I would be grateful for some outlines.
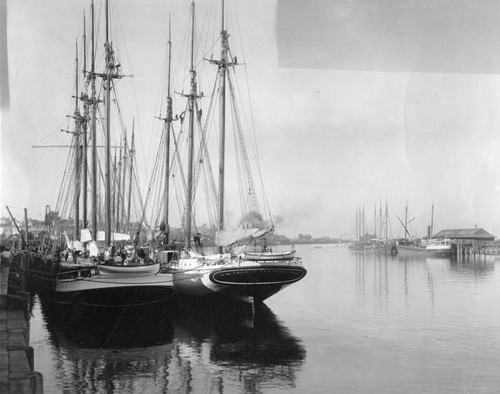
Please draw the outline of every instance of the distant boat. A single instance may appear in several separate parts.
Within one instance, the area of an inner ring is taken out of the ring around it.
[[[398,240],[396,247],[398,254],[405,256],[413,256],[417,255],[422,256],[447,257],[451,256],[452,252],[452,245],[450,240],[446,239],[441,240],[435,239],[431,239],[427,240],[422,240],[419,242],[413,241],[409,242],[404,240]]]
[[[404,256],[420,256],[449,257],[452,253],[452,245],[450,239],[435,239],[431,238],[425,239],[412,239],[412,238],[408,229],[408,208],[406,205],[405,212],[405,219],[404,223],[398,216],[398,219],[404,228],[406,237],[403,239],[397,240],[396,245],[397,254]],[[432,237],[434,206],[432,206],[431,224],[429,227],[429,236]]]
[[[389,239],[389,223],[388,204],[386,201],[385,212],[383,212],[381,202],[380,204],[378,216],[377,213],[377,207],[375,206],[373,229],[373,234],[369,234],[366,230],[366,224],[364,208],[358,207],[356,210],[355,235],[356,240],[349,243],[348,247],[350,251],[361,252],[378,252],[394,254],[394,242]]]
[[[261,302],[286,287],[302,279],[307,273],[294,249],[283,251],[271,251],[266,245],[266,239],[274,230],[273,224],[263,220],[259,210],[253,178],[255,170],[250,168],[249,157],[237,108],[234,102],[235,95],[234,69],[240,64],[229,48],[229,35],[224,23],[225,11],[222,6],[222,26],[220,31],[221,55],[219,60],[204,59],[217,66],[217,76],[209,109],[203,118],[198,102],[204,95],[198,92],[194,56],[194,39],[195,4],[193,0],[191,8],[190,92],[184,95],[187,99],[187,106],[185,111],[188,130],[181,134],[188,136],[187,163],[180,165],[177,161],[168,159],[172,117],[172,99],[168,88],[165,144],[160,148],[168,157],[162,161],[168,166],[172,163],[187,170],[174,178],[184,180],[182,186],[185,197],[183,210],[183,239],[175,251],[162,250],[158,251],[158,258],[165,262],[165,269],[173,274],[175,290],[178,294],[199,296],[222,295],[242,301]],[[200,235],[193,230],[195,224],[195,199],[200,204],[213,204],[205,211],[214,212],[216,253],[206,255],[200,240]],[[218,118],[217,137],[220,142],[226,140],[226,94],[231,101],[230,111],[233,115],[234,137],[238,150],[233,156],[238,160],[230,169],[226,162],[226,146],[222,143],[209,141],[206,125]],[[238,221],[238,229],[230,230],[225,212],[228,194],[226,177],[229,170],[240,169],[240,178],[230,180],[233,185],[240,185],[240,202],[245,200],[246,204]],[[162,228],[169,229],[169,179],[173,178],[169,168],[158,173],[167,174],[162,201],[168,205],[160,209],[164,212]],[[210,163],[214,155],[219,157],[219,179],[216,187]],[[203,198],[195,195],[196,186],[203,175],[206,183],[207,196]],[[199,151],[195,152],[193,142],[196,138]],[[219,102],[218,115],[214,109],[217,98]],[[182,126],[184,118],[183,114],[180,118]],[[175,135],[173,140],[180,145]],[[195,124],[199,132],[195,134]]]

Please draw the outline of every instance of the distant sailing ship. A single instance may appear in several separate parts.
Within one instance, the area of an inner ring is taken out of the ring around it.
[[[373,220],[373,234],[368,234],[364,208],[358,207],[356,210],[355,233],[355,241],[351,242],[348,247],[351,251],[366,252],[385,252],[394,254],[394,241],[389,238],[389,224],[388,203],[386,202],[385,207],[385,211],[383,211],[381,202],[377,213],[377,206],[375,205]]]
[[[195,52],[195,5],[194,0],[191,4],[190,22],[191,28],[189,84],[189,93],[180,93],[187,99],[186,107],[179,117],[173,117],[170,81],[171,41],[169,40],[169,73],[167,95],[167,106],[162,143],[157,158],[165,166],[159,173],[160,179],[152,178],[151,185],[164,185],[159,194],[163,206],[156,208],[156,215],[161,221],[160,226],[165,245],[158,250],[158,260],[162,262],[165,271],[173,273],[175,290],[178,294],[199,296],[224,295],[232,299],[254,302],[262,302],[285,287],[302,279],[307,274],[300,258],[296,256],[294,249],[283,251],[272,250],[266,238],[275,230],[272,221],[263,220],[256,197],[257,193],[238,108],[235,100],[236,94],[235,69],[240,63],[229,47],[229,35],[225,23],[225,7],[222,1],[222,19],[219,39],[221,46],[220,58],[216,60],[212,56],[204,59],[217,67],[217,77],[210,96],[209,110],[206,114],[202,112],[200,101],[205,96],[198,88]],[[240,186],[240,199],[244,211],[237,220],[239,224],[237,229],[230,231],[226,209],[230,199],[235,198],[227,192],[229,170],[240,173],[239,181],[231,180],[231,184]],[[173,245],[169,233],[170,226],[169,205],[172,201],[171,185],[175,180],[185,203],[180,206],[182,229],[182,239]],[[196,221],[201,211],[210,214],[214,222],[216,251],[207,254],[196,229]],[[238,151],[230,157],[238,160],[230,166],[227,162],[229,155],[226,150],[226,98],[232,102],[229,108],[232,114],[233,136]],[[217,150],[219,159],[218,182],[216,186],[211,164],[211,153]],[[213,114],[218,97],[218,134],[210,129],[217,117]],[[180,130],[176,134],[172,128],[174,120],[179,120]],[[202,202],[208,205],[204,210],[196,209]],[[187,149],[181,158],[180,146]],[[187,141],[181,142],[181,136],[187,137]],[[203,197],[199,195],[203,191],[207,194]],[[171,155],[171,140],[174,147]],[[187,123],[187,130],[181,129]],[[205,181],[203,190],[201,184]]]

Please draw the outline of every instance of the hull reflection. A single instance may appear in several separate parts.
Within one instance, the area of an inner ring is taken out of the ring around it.
[[[41,300],[42,312],[46,322],[48,330],[57,344],[62,343],[66,346],[76,346],[90,348],[118,348],[145,347],[172,342],[173,332],[167,311],[166,304],[161,304],[147,307],[115,308],[107,308],[83,306],[69,306],[52,303],[42,298]]]
[[[258,392],[267,387],[284,388],[295,388],[296,377],[305,359],[305,349],[299,340],[287,330],[268,307],[262,304],[255,307],[241,303],[204,301],[197,298],[180,300],[163,308],[157,307],[103,310],[84,307],[69,311],[37,297],[49,336],[54,364],[59,366],[51,380],[58,387],[46,387],[47,392],[84,391],[116,393],[129,392],[231,392],[244,385],[246,391]]]
[[[265,387],[274,387],[282,389],[295,387],[296,376],[305,360],[306,352],[299,339],[295,337],[279,321],[274,313],[264,304],[257,304],[254,309],[250,304],[202,302],[195,299],[186,299],[180,304],[179,313],[172,321],[176,343],[176,350],[180,361],[190,368],[178,371],[185,377],[184,384],[193,384],[195,376],[207,376],[209,384],[198,386],[199,392],[208,392],[211,387],[224,387],[227,393],[239,387],[243,386],[246,392],[259,392]],[[173,385],[170,389],[182,391],[188,387],[181,384],[177,386]]]

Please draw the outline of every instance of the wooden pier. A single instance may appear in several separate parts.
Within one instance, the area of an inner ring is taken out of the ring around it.
[[[33,348],[29,346],[29,331],[28,318],[30,297],[28,292],[22,290],[21,280],[15,269],[12,257],[8,251],[2,251],[1,262],[0,289],[0,393],[30,394],[43,394],[43,378],[41,374],[34,371],[34,355]]]
[[[500,241],[489,241],[467,240],[453,240],[453,247],[454,255],[458,258],[467,257],[477,257],[491,255],[500,255]]]

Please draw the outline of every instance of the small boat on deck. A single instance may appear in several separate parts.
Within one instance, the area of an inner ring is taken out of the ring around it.
[[[291,248],[293,249],[286,251],[278,251],[274,252],[270,250],[266,250],[258,252],[259,251],[245,251],[241,253],[240,258],[245,261],[275,261],[292,260],[295,256],[295,249]]]
[[[149,274],[154,274],[160,271],[160,264],[158,261],[157,263],[145,264],[137,264],[129,265],[121,264],[117,265],[103,264],[98,265],[98,270],[101,275],[126,275]]]

